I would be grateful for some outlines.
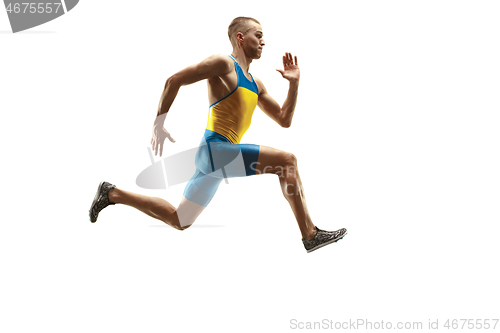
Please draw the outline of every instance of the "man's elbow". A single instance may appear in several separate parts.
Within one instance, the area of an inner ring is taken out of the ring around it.
[[[174,74],[168,78],[165,84],[165,89],[174,87],[178,88],[183,85],[178,75],[176,74]]]
[[[284,128],[288,128],[290,127],[292,123],[291,119],[289,120],[285,120],[281,121],[280,125],[282,125],[280,126]]]
[[[284,128],[288,128],[291,127],[293,114],[288,113],[286,112],[282,109],[278,117],[278,122],[280,126]]]

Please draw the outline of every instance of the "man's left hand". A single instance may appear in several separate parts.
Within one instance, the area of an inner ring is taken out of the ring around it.
[[[298,81],[300,77],[300,72],[297,61],[297,56],[293,57],[292,54],[287,52],[283,58],[283,60],[284,70],[277,69],[278,73],[279,71],[283,77],[284,78],[291,82],[294,81]]]

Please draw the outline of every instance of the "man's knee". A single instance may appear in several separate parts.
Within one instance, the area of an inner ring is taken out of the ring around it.
[[[282,165],[277,168],[277,173],[279,177],[285,179],[289,182],[294,182],[294,179],[296,179],[298,171],[297,168],[297,159],[295,155],[291,153],[284,152],[282,159]]]
[[[175,209],[173,213],[169,213],[169,214],[162,217],[161,220],[168,225],[178,230],[182,231],[188,228],[192,225],[194,221],[187,221],[187,219],[183,219],[179,217],[177,208]]]
[[[177,209],[176,208],[175,215],[176,219],[175,220],[175,228],[178,230],[182,231],[187,229],[192,226],[192,225],[195,221],[195,217],[184,214],[179,214],[179,210]]]
[[[176,228],[181,231],[182,231],[187,229],[193,225],[191,224],[183,226],[179,226],[179,228]]]
[[[297,159],[295,155],[291,153],[287,152],[284,152],[284,156],[283,159],[285,166],[289,167],[293,167],[296,168],[297,164]]]
[[[179,220],[173,221],[173,223],[170,223],[166,221],[163,221],[178,230],[182,231],[187,229],[192,226],[193,222],[189,223],[190,224],[184,223],[184,224],[182,223]]]

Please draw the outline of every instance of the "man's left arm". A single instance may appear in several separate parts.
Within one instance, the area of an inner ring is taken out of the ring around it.
[[[260,80],[256,80],[259,86],[259,94],[258,105],[261,110],[283,127],[290,127],[292,120],[297,100],[300,75],[300,71],[297,62],[297,57],[292,57],[291,53],[286,53],[283,59],[284,70],[277,70],[283,77],[289,81],[289,88],[287,97],[282,107],[268,94],[266,89]]]

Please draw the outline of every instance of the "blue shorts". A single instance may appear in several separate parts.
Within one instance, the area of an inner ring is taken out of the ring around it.
[[[184,191],[184,196],[189,200],[205,207],[206,207],[213,197],[221,182],[224,178],[241,177],[255,175],[256,170],[255,168],[259,153],[259,145],[245,144],[231,144],[228,139],[217,133],[206,129],[195,157],[196,170],[195,173],[188,183]]]

